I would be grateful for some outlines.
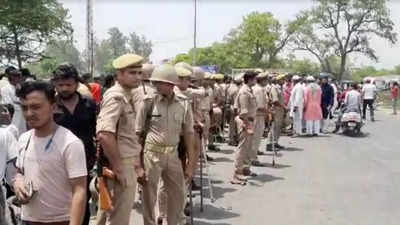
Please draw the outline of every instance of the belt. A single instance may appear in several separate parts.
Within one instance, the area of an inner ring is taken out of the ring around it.
[[[144,152],[151,151],[149,152],[165,153],[167,154],[172,153],[177,149],[177,145],[172,146],[170,145],[164,145],[154,144],[147,142],[145,144]]]
[[[134,162],[135,158],[137,158],[137,156],[130,156],[132,157],[121,158],[121,163],[125,164],[129,164],[133,162]]]

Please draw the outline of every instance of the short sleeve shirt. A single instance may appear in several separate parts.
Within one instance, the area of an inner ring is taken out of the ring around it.
[[[145,97],[138,111],[136,119],[136,133],[141,133],[145,132],[146,122],[146,118],[148,118],[149,126],[145,142],[161,146],[176,146],[179,142],[180,134],[185,133],[194,133],[193,124],[193,116],[189,101],[183,96],[181,97],[176,95],[171,99],[169,100],[158,94],[153,94]]]
[[[17,166],[24,174],[25,179],[32,181],[34,190],[38,191],[33,196],[29,203],[22,206],[22,219],[28,221],[49,223],[69,220],[72,200],[72,187],[69,179],[87,176],[87,172],[84,145],[79,138],[75,136],[72,132],[59,125],[54,134],[46,137],[36,137],[33,129],[21,135],[17,144],[18,157],[17,162]]]
[[[6,128],[0,128],[0,181],[4,178],[7,162],[17,157],[16,144],[17,142],[13,134]]]
[[[266,100],[267,101],[265,88],[257,84],[258,85],[254,86],[253,91],[256,98],[257,106],[257,108],[266,108],[267,104]]]
[[[371,84],[365,84],[362,89],[362,91],[364,95],[363,99],[370,100],[371,100],[375,98],[375,94],[377,90],[375,85]]]
[[[241,88],[236,99],[235,108],[237,108],[239,113],[239,116],[244,116],[249,117],[255,119],[257,107],[256,98],[253,93],[251,88],[247,85],[246,84],[241,87]]]
[[[138,139],[134,131],[136,114],[135,107],[140,99],[139,94],[133,95],[132,91],[123,89],[120,84],[116,83],[114,86],[107,90],[103,97],[100,110],[97,121],[96,133],[103,132],[109,132],[116,135],[121,158],[135,157],[140,155],[141,147],[138,141]]]

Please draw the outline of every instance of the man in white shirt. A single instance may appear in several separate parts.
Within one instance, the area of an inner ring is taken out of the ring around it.
[[[362,114],[364,121],[366,118],[366,110],[367,106],[369,107],[370,111],[370,115],[371,121],[375,121],[374,118],[374,106],[373,108],[374,101],[376,97],[377,88],[376,87],[374,84],[371,84],[371,80],[369,79],[367,79],[365,84],[363,85],[361,93],[363,100],[363,114]]]
[[[16,90],[17,86],[19,86],[22,80],[22,77],[21,72],[12,67],[10,67],[6,69],[6,75],[8,78],[9,82],[10,83],[0,89],[1,100],[0,104],[11,104],[14,108],[14,116],[12,117],[12,121],[11,123],[15,125],[18,129],[18,133],[20,134],[26,131],[27,130],[26,125],[25,119],[24,119],[19,98],[16,95]]]
[[[299,76],[295,75],[296,76],[293,76],[292,80],[294,84],[294,88],[292,89],[290,98],[289,102],[290,108],[290,115],[293,119],[293,127],[294,133],[292,137],[297,137],[301,135],[302,135],[302,122],[303,118],[304,102],[304,90],[303,86],[300,81],[302,80]]]
[[[28,82],[22,84],[21,88],[17,93],[21,100],[24,116],[29,126],[33,129],[21,135],[17,144],[18,157],[17,162],[18,172],[15,177],[13,186],[17,197],[22,205],[22,220],[29,225],[51,224],[64,225],[81,225],[82,223],[86,202],[86,180],[87,172],[84,146],[80,139],[75,136],[72,132],[63,127],[56,124],[53,118],[53,111],[55,107],[55,93],[54,89],[50,84],[43,82]]]
[[[0,224],[9,224],[9,219],[6,213],[6,207],[7,209],[5,198],[5,187],[3,187],[1,183],[5,177],[6,172],[8,174],[7,178],[11,177],[13,171],[16,172],[14,164],[17,154],[15,147],[16,143],[16,140],[12,133],[11,133],[5,128],[0,128]],[[7,179],[7,183],[9,183]]]

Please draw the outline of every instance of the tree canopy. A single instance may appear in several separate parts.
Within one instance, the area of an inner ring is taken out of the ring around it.
[[[384,39],[393,44],[397,42],[397,35],[394,29],[394,24],[390,16],[389,10],[386,4],[388,0],[315,0],[317,5],[311,9],[300,13],[297,18],[297,21],[301,26],[296,33],[294,40],[296,47],[295,49],[307,51],[314,55],[319,61],[323,70],[336,75],[338,79],[341,79],[346,70],[346,63],[350,54],[357,53],[366,56],[371,59],[377,61],[378,57],[375,52],[375,50],[370,44],[371,37],[376,37]],[[338,56],[340,59],[340,68],[338,72],[334,74],[328,60],[331,56]]]
[[[0,19],[0,62],[4,64],[12,64],[16,63],[21,69],[23,62],[30,62],[40,60],[43,56],[46,44],[55,39],[67,39],[71,37],[73,30],[71,24],[67,22],[68,16],[68,10],[63,8],[62,5],[55,0],[31,0],[27,1],[21,0],[0,0]]]

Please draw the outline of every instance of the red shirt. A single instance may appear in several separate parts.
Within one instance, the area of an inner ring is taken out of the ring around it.
[[[392,99],[394,99],[398,97],[398,87],[397,86],[393,86],[391,89],[391,95]]]
[[[91,93],[94,100],[98,105],[101,101],[101,88],[99,84],[95,83],[90,83],[89,86],[90,84]]]

